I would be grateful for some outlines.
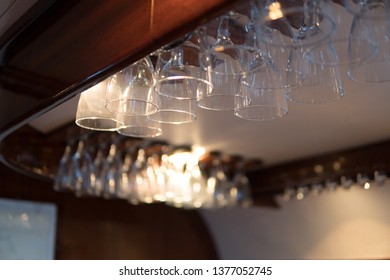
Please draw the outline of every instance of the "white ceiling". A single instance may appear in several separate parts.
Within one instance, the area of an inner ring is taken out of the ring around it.
[[[289,103],[289,110],[287,116],[276,120],[259,122],[243,120],[233,116],[233,112],[216,112],[199,109],[196,122],[183,125],[164,125],[162,138],[174,144],[193,144],[205,147],[208,151],[216,149],[231,154],[239,154],[251,158],[255,157],[263,159],[266,165],[274,164],[329,152],[367,144],[378,141],[390,139],[390,83],[373,84],[352,82],[346,77],[346,68],[341,68],[345,87],[346,95],[339,101],[323,104],[301,104]],[[41,132],[47,132],[63,124],[74,120],[77,103],[77,97],[30,123]],[[343,12],[342,16],[345,23],[348,27],[352,17]],[[341,29],[346,29],[344,25]]]

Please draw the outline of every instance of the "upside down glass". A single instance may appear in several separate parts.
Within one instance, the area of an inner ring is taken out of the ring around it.
[[[205,35],[210,42],[209,47],[203,51],[205,58],[202,65],[214,88],[212,92],[205,92],[197,96],[197,102],[198,106],[205,109],[219,111],[234,110],[238,100],[242,98],[239,91],[239,82],[243,69],[243,65],[247,65],[245,61],[246,56],[242,54],[246,50],[241,46],[233,43],[230,37],[230,15],[227,14],[222,16],[217,22],[214,21],[210,23],[208,29],[212,29],[213,25],[218,24],[216,40],[213,42],[214,38],[206,33]]]
[[[146,116],[155,113],[158,108],[158,99],[157,95],[153,89],[155,81],[153,65],[149,57],[147,57],[127,67],[118,73],[110,77],[106,97],[106,106],[109,111],[120,114],[131,116]]]
[[[361,62],[350,65],[348,73],[350,79],[362,82],[385,82],[390,80],[390,3],[386,1],[344,1],[346,7],[354,14],[354,25],[351,29],[351,38],[356,38],[360,40],[370,40],[376,47],[377,51],[367,59]],[[364,49],[358,48],[355,45],[353,41],[350,41],[349,50],[351,56],[361,56]]]
[[[105,107],[105,97],[109,80],[107,79],[86,90],[81,93],[77,109],[75,122],[79,126],[87,129],[105,131],[112,131],[116,130],[118,126],[122,125],[121,121],[117,120],[117,114],[110,111]]]
[[[161,50],[157,62],[158,67],[156,68],[157,76],[155,90],[160,96],[164,96],[169,98],[184,99],[195,99],[200,95],[207,94],[213,90],[213,87],[205,73],[200,66],[199,62],[202,43],[200,37],[197,32],[192,34],[190,39],[170,50]]]

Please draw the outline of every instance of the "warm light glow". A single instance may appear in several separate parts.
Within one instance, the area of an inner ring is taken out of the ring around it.
[[[268,7],[269,11],[269,17],[271,20],[275,20],[283,17],[284,16],[282,11],[281,8],[281,4],[278,2],[273,2],[275,3],[271,3]]]
[[[370,190],[370,183],[368,182],[367,181],[364,185],[364,189],[368,190],[369,188]]]
[[[179,153],[175,153],[169,156],[169,162],[173,164],[175,167],[175,168],[179,170],[183,168],[185,164],[186,164],[190,161],[193,156],[193,154],[189,152],[177,152]]]
[[[214,48],[214,51],[221,52],[223,52],[225,50],[224,46],[218,46]]]
[[[204,147],[198,146],[193,146],[192,148],[194,155],[196,155],[198,159],[205,155],[206,153],[206,149]]]

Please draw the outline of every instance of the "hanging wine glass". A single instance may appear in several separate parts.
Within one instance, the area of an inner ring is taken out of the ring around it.
[[[354,23],[351,29],[350,35],[349,54],[352,58],[357,57],[369,57],[366,59],[350,65],[348,75],[351,80],[362,82],[385,82],[390,80],[390,3],[387,1],[349,1],[345,0],[344,4],[354,17]],[[372,42],[375,46],[377,51],[373,54],[368,56],[365,48],[360,48],[360,46],[356,46],[356,41],[368,41]]]
[[[333,49],[327,45],[322,44],[322,45],[316,47],[304,55],[305,59],[303,65],[305,65],[305,78],[300,87],[292,89],[286,95],[288,100],[298,103],[322,103],[334,101],[341,99],[345,94],[345,92],[343,84],[337,64],[337,54],[331,50]],[[330,64],[320,64],[311,62],[317,57],[320,57],[326,60]],[[331,64],[333,60],[334,64]]]
[[[287,100],[285,96],[286,92],[286,84],[283,78],[282,71],[275,66],[270,58],[261,51],[254,24],[251,23],[247,26],[248,32],[245,39],[245,46],[247,50],[248,60],[248,65],[247,72],[240,79],[240,90],[241,94],[244,98],[238,100],[235,111],[235,116],[248,120],[269,120],[287,115]]]
[[[133,141],[129,140],[125,142],[125,153],[122,166],[121,173],[121,185],[119,198],[128,199],[131,197],[132,193],[134,190],[134,182],[130,180],[129,176],[130,176],[131,169],[134,162],[133,157],[133,156],[135,152],[135,147],[136,147]]]
[[[189,161],[191,156],[191,147],[187,146],[181,146],[175,148],[169,156],[168,159],[169,165],[167,174],[168,174],[167,186],[166,197],[166,204],[171,206],[178,207],[186,207],[188,208],[192,200],[192,191],[190,183],[190,173],[187,167]]]
[[[241,206],[239,207],[247,208],[253,205],[251,190],[251,186],[248,177],[245,175],[244,170],[245,163],[242,158],[241,159],[240,157],[235,165],[235,172],[232,180],[232,184],[234,187],[234,191],[232,192],[236,195],[233,196],[231,190],[231,197],[236,199],[232,199],[232,203],[230,204]]]
[[[141,147],[138,150],[136,159],[134,162],[129,175],[129,180],[134,186],[134,190],[128,199],[130,203],[135,204],[139,202],[146,203],[154,203],[154,195],[152,191],[152,187],[149,179],[147,167],[147,157],[146,153],[145,148]]]
[[[121,137],[116,134],[115,133],[112,137],[111,143],[108,155],[106,159],[107,167],[105,175],[105,181],[103,191],[103,197],[108,198],[126,198],[127,193],[123,192],[122,185],[122,180],[121,172],[123,164],[121,151],[120,147]]]
[[[179,45],[169,49],[163,48],[160,52],[158,56],[156,71],[158,76],[155,87],[156,92],[161,96],[182,100],[185,99],[195,99],[200,95],[206,94],[214,89],[212,85],[207,79],[207,75],[199,65],[200,55],[201,39],[197,32],[195,32],[185,36],[186,40]]]
[[[109,78],[106,96],[106,108],[113,113],[129,116],[146,116],[155,113],[158,109],[158,96],[153,89],[155,81],[153,64],[148,56],[131,65]]]
[[[90,188],[91,190],[91,175],[94,174],[94,169],[93,171],[94,166],[90,155],[87,150],[86,144],[87,136],[83,135],[80,139],[78,143],[77,148],[75,152],[72,156],[72,161],[70,170],[71,178],[71,186],[76,196],[81,196],[89,193]]]
[[[339,1],[338,5],[334,1],[328,0],[322,0],[320,1],[316,1],[316,5],[326,14],[327,14],[336,25],[336,29],[329,40],[321,43],[321,48],[328,48],[337,59],[329,59],[329,57],[319,55],[307,57],[311,62],[319,64],[338,66],[339,65],[349,65],[357,63],[361,63],[376,53],[377,48],[369,33],[362,37],[359,33],[362,31],[356,29],[358,19],[349,12],[349,1]],[[358,1],[356,1],[356,6]]]
[[[214,152],[210,154],[213,156],[212,165],[209,178],[207,180],[207,187],[214,190],[213,194],[213,198],[214,202],[213,203],[215,208],[221,208],[229,206],[230,199],[230,191],[232,187],[231,183],[228,178],[225,172],[224,167],[221,156],[220,152]]]
[[[69,190],[72,188],[71,185],[71,173],[72,153],[73,149],[76,142],[76,139],[72,138],[70,138],[67,142],[64,152],[60,160],[59,165],[54,181],[54,187],[53,185],[54,190],[58,191]]]
[[[202,66],[205,70],[214,88],[212,92],[205,92],[197,97],[197,102],[198,106],[205,109],[220,111],[229,110],[234,110],[238,99],[242,98],[239,91],[239,80],[243,70],[242,65],[246,65],[246,56],[242,54],[246,50],[231,41],[229,29],[230,15],[226,14],[219,18],[216,41],[212,43],[209,49],[204,50],[205,53]],[[210,29],[215,22],[209,23]]]
[[[94,167],[94,172],[91,183],[92,191],[92,195],[99,197],[103,195],[104,176],[103,171],[104,173],[104,166],[107,154],[108,154],[109,142],[106,136],[108,136],[105,134],[99,134],[97,139],[98,145],[98,146],[95,157],[93,161]]]

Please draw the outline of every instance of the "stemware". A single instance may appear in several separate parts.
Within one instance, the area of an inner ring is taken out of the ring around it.
[[[305,59],[304,66],[305,64],[305,78],[299,88],[291,89],[286,95],[288,100],[298,103],[323,103],[338,100],[344,96],[345,92],[343,84],[337,64],[337,54],[327,45],[320,45],[304,55]],[[320,64],[311,62],[316,59],[314,57],[321,57],[326,59],[330,64]],[[335,64],[330,63],[334,60]]]
[[[103,168],[101,173],[102,189],[102,196],[107,199],[114,198],[125,198],[127,194],[122,191],[122,180],[121,172],[123,163],[121,157],[121,152],[118,146],[121,138],[114,134],[111,142],[108,154],[105,158],[103,162]]]
[[[146,116],[155,113],[158,108],[158,96],[153,90],[154,84],[155,82],[153,65],[149,57],[146,57],[129,66],[109,78],[106,97],[106,106],[108,110],[112,112],[130,116]]]
[[[147,117],[149,120],[161,123],[170,124],[179,124],[188,123],[196,120],[197,116],[196,115],[196,110],[197,108],[195,99],[183,99],[173,98],[162,95],[160,95],[160,105],[159,110],[155,113]]]
[[[209,178],[207,180],[207,188],[213,189],[213,206],[216,208],[221,208],[229,206],[231,199],[230,192],[232,188],[232,185],[226,173],[225,174],[224,166],[222,161],[221,154],[217,152],[212,153],[212,157],[213,155],[212,165]]]
[[[103,192],[104,178],[104,170],[105,160],[108,153],[109,143],[105,134],[100,134],[98,137],[98,146],[95,157],[93,161],[94,167],[95,165],[94,172],[94,173],[91,178],[92,178],[91,185],[92,191],[92,195],[99,197],[101,196]]]
[[[72,138],[70,138],[67,142],[64,152],[59,162],[59,166],[54,180],[54,185],[53,187],[55,191],[70,190],[71,188],[71,167],[72,151],[74,147],[76,140]]]
[[[253,204],[251,190],[251,186],[248,177],[245,175],[244,170],[244,162],[242,158],[240,158],[235,165],[235,171],[232,181],[232,185],[234,186],[234,190],[235,196],[232,195],[232,190],[231,192],[231,196],[236,199],[233,200],[231,204],[240,206],[241,207],[245,208],[249,207]]]
[[[200,95],[207,94],[213,90],[212,84],[208,81],[206,73],[200,66],[200,53],[202,45],[201,38],[198,32],[194,32],[181,44],[171,49],[163,49],[159,52],[156,70],[158,76],[156,81],[155,90],[160,96],[164,96],[169,98],[182,99],[195,99]]]
[[[305,68],[304,60],[302,54],[309,51],[319,44],[329,39],[335,30],[335,25],[331,18],[320,9],[317,6],[318,1],[309,0],[304,2],[304,6],[286,6],[277,1],[266,1],[265,5],[261,10],[257,20],[258,25],[257,30],[259,37],[273,63],[283,73],[286,87],[292,89],[299,87],[308,72]]]
[[[371,34],[365,34],[362,36],[361,30],[359,30],[357,22],[359,21],[358,17],[354,16],[349,12],[349,1],[344,0],[337,4],[333,1],[329,0],[317,1],[318,8],[328,15],[336,25],[336,30],[329,39],[321,43],[323,48],[329,48],[337,59],[330,59],[327,57],[316,55],[318,56],[307,57],[314,63],[329,65],[348,65],[362,62],[376,53],[377,48]]]
[[[283,116],[287,114],[287,101],[285,96],[286,90],[285,88],[286,84],[283,78],[282,71],[274,65],[270,57],[261,50],[257,33],[253,21],[247,25],[248,34],[246,34],[245,41],[247,60],[247,71],[240,79],[240,93],[244,98],[237,100],[236,106],[234,114],[241,118],[249,120],[268,120]]]
[[[246,65],[246,56],[242,54],[246,50],[239,45],[234,43],[230,37],[230,15],[226,14],[221,17],[218,22],[217,36],[215,42],[211,43],[209,47],[205,50],[204,57],[202,66],[205,70],[214,88],[212,92],[205,92],[197,96],[197,103],[199,107],[206,109],[218,111],[230,110],[234,110],[238,99],[244,98],[240,95],[239,88],[239,79],[244,70],[243,65]],[[216,24],[212,21],[209,25],[209,29]],[[206,41],[209,37],[207,33],[203,35],[207,37]]]
[[[147,155],[144,147],[140,147],[137,153],[137,157],[132,166],[129,176],[129,180],[134,185],[134,189],[128,198],[128,201],[133,204],[138,204],[139,202],[146,203],[154,203],[154,198],[153,187],[151,184],[148,172]]]
[[[91,175],[94,174],[94,167],[91,155],[87,149],[86,145],[87,137],[84,134],[77,144],[77,148],[72,156],[71,164],[70,168],[71,180],[71,187],[76,195],[77,196],[81,196],[86,194],[90,194],[91,186]]]
[[[332,64],[337,62],[337,55],[325,42],[329,42],[331,36],[335,28],[335,24],[331,19],[319,6],[318,1],[314,0],[304,1],[304,6],[283,9],[274,2],[268,5],[263,14],[261,28],[265,30],[261,34],[268,34],[263,39],[267,45],[279,46],[288,49],[287,69],[293,69],[287,71],[287,81],[296,80],[296,71],[300,72],[303,77],[298,86],[290,86],[286,94],[288,100],[300,103],[321,103],[336,100],[342,97],[345,93],[340,76],[338,68]],[[317,57],[325,58],[330,64],[319,64],[311,62]],[[296,64],[292,64],[291,54],[295,59]]]
[[[363,61],[349,65],[348,75],[351,80],[362,82],[385,82],[390,80],[390,13],[390,3],[387,1],[366,1],[344,1],[345,5],[349,11],[353,13],[354,17],[354,24],[351,30],[351,38],[355,39],[355,41],[351,41],[350,40],[349,51],[351,57],[358,57],[365,54],[365,49],[356,46],[355,42],[356,40],[370,40],[376,47],[376,52]]]

